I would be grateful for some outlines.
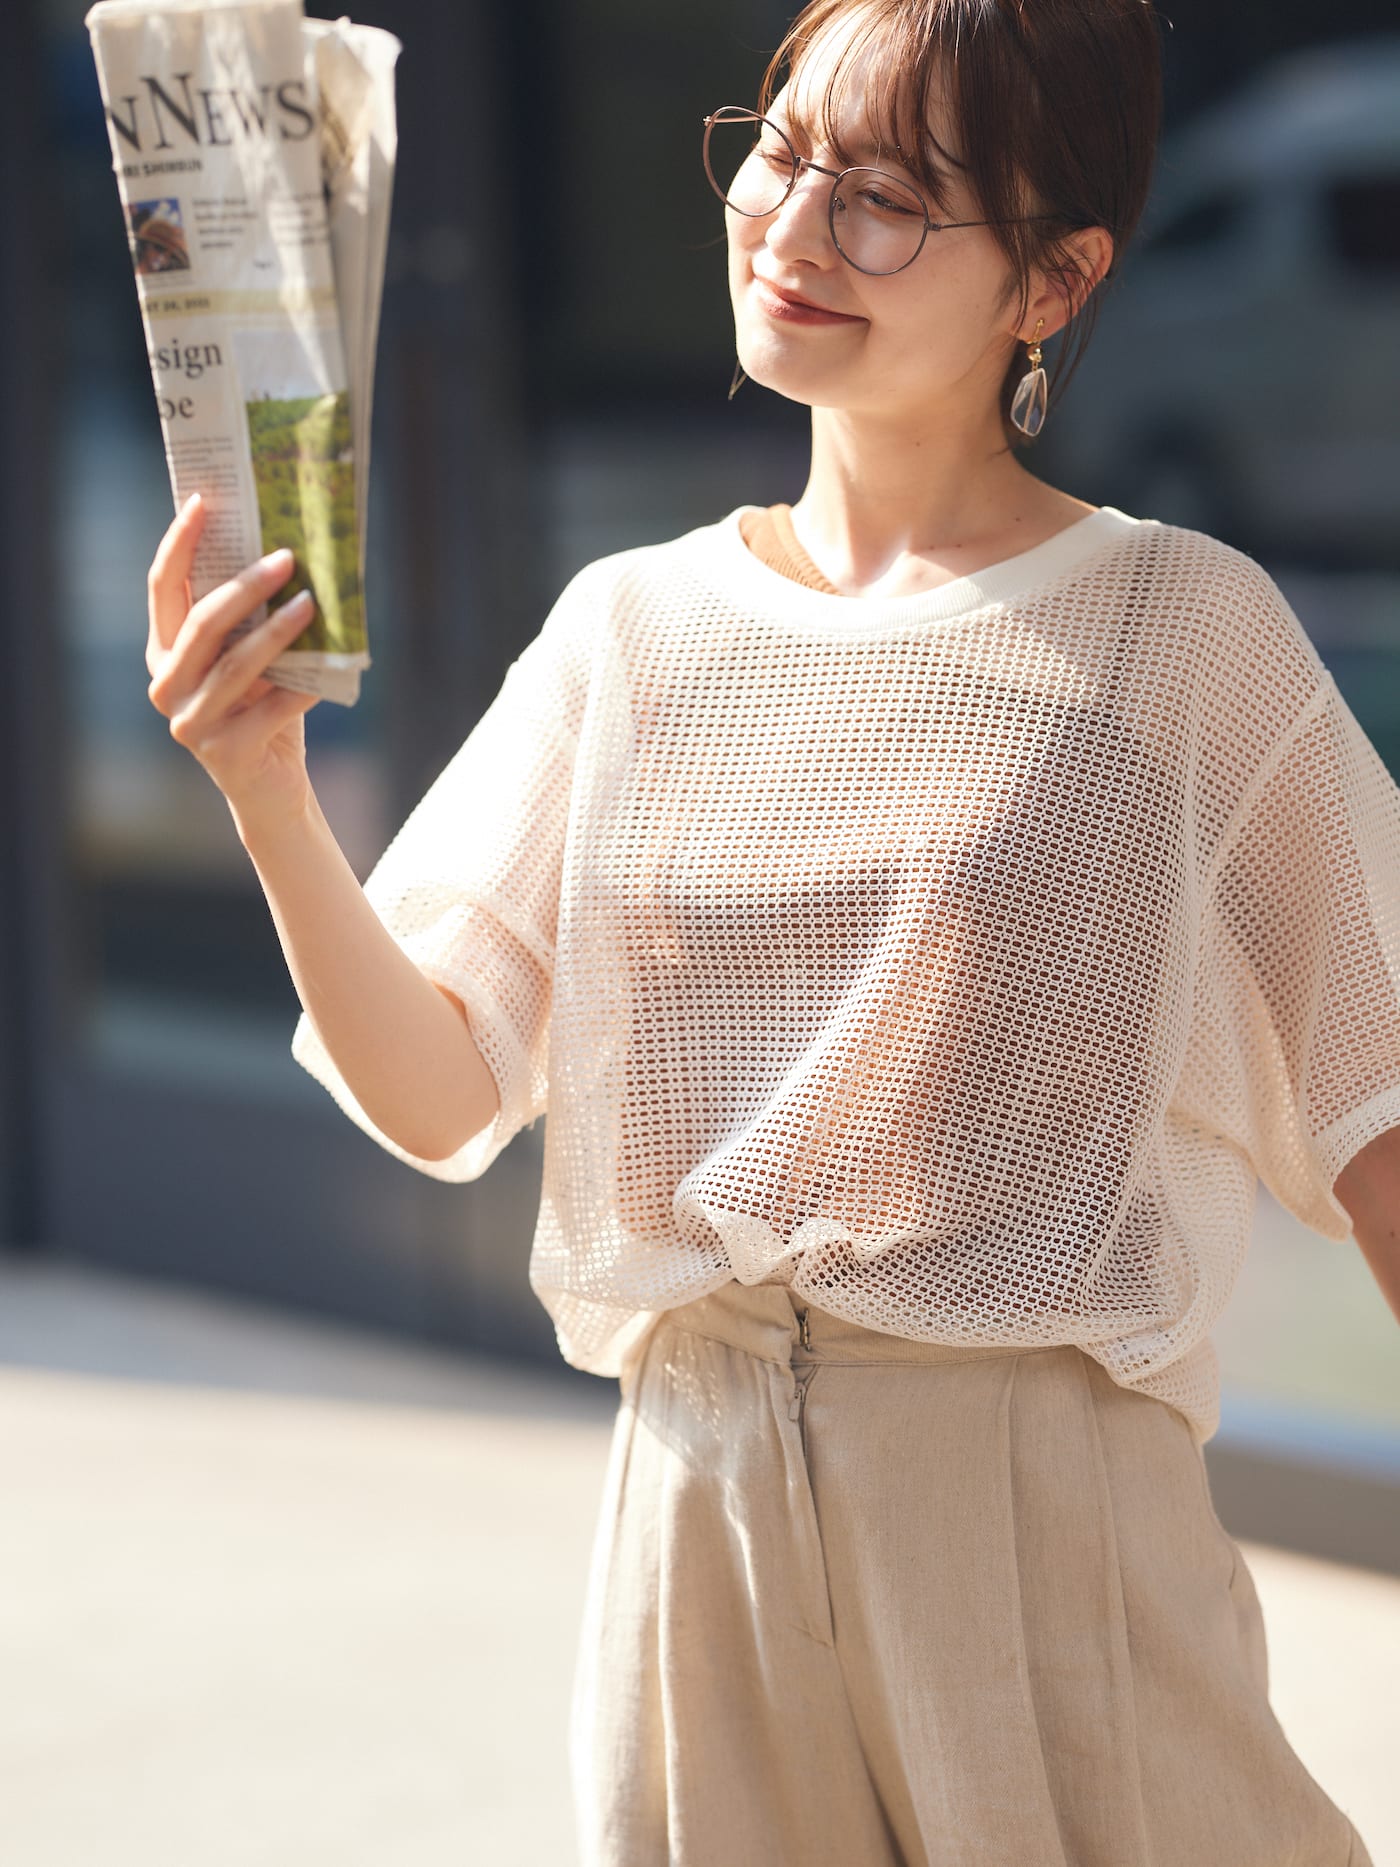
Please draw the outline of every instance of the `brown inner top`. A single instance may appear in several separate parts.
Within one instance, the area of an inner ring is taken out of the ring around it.
[[[790,504],[779,504],[746,512],[740,520],[741,535],[748,548],[765,564],[796,582],[829,594],[843,594],[822,573],[799,542],[792,523]]]

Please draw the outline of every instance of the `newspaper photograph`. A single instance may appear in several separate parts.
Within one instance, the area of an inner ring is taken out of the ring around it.
[[[94,53],[176,510],[197,490],[208,511],[190,585],[194,601],[266,553],[289,546],[297,567],[274,599],[278,606],[308,587],[316,605],[311,623],[265,671],[274,684],[352,706],[371,658],[363,595],[373,377],[396,150],[394,67],[402,44],[383,28],[305,18],[300,0],[97,0],[85,17]],[[229,636],[231,641],[266,619],[265,603]]]

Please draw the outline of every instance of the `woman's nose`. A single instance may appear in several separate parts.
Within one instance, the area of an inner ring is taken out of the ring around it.
[[[765,229],[765,243],[779,258],[828,260],[835,256],[828,218],[831,181],[818,172],[809,169],[800,174],[788,196],[770,218]]]

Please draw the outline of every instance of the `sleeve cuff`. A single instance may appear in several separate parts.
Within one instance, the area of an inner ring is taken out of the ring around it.
[[[290,1040],[292,1057],[326,1089],[343,1114],[392,1156],[431,1178],[448,1183],[468,1182],[480,1176],[520,1129],[531,1124],[544,1109],[543,1085],[531,1085],[529,1062],[509,1022],[495,1000],[476,983],[464,981],[452,968],[412,955],[427,978],[448,988],[463,1001],[472,1035],[496,1083],[501,1107],[492,1121],[454,1153],[440,1159],[421,1158],[398,1145],[375,1124],[361,1106],[303,1010]]]

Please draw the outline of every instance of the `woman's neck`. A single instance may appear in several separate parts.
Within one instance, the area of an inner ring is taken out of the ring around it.
[[[935,587],[1036,546],[1095,508],[1037,480],[1008,450],[1000,428],[957,434],[840,410],[813,408],[811,465],[806,488],[791,510],[794,529],[804,549],[842,594],[897,595]]]

